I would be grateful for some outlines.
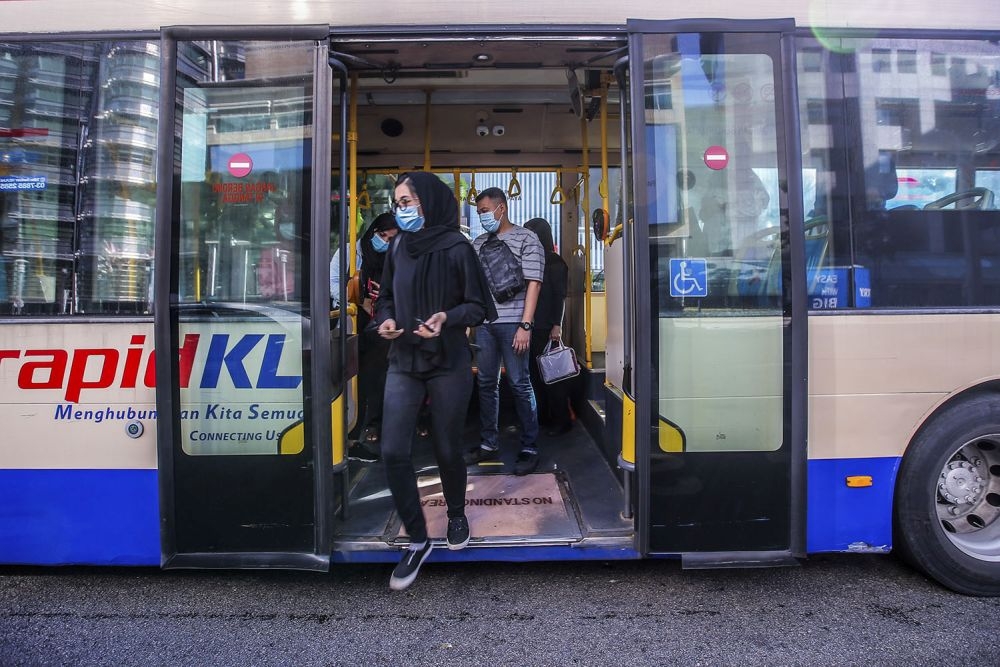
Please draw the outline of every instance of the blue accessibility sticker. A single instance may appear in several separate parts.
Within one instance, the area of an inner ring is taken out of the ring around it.
[[[675,297],[708,297],[707,271],[708,273],[707,260],[702,258],[671,258],[669,264],[670,296]]]

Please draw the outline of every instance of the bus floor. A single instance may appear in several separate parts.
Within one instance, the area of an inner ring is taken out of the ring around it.
[[[568,433],[553,437],[541,432],[538,442],[540,461],[534,474],[514,476],[514,462],[520,448],[516,415],[501,405],[500,460],[468,466],[467,509],[472,535],[469,548],[507,546],[569,546],[607,548],[630,547],[633,535],[633,521],[622,517],[625,499],[618,473],[610,468],[599,447],[578,419]],[[347,474],[337,476],[346,486],[346,508],[338,500],[334,551],[395,551],[407,538],[392,502],[381,462],[367,463],[350,460]],[[433,540],[444,540],[446,514],[430,437],[414,434],[413,457],[429,532]],[[479,413],[471,409],[465,428],[465,441],[469,447],[479,442]]]

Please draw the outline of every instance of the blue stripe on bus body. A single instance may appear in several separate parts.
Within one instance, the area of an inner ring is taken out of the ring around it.
[[[894,487],[900,460],[899,456],[877,458],[833,459],[816,459],[808,461],[808,498],[807,551],[811,553],[824,552],[888,552],[892,545],[892,515]],[[872,485],[868,487],[851,488],[847,486],[846,477],[855,475],[872,477]]]
[[[155,470],[0,470],[0,564],[57,564],[160,565],[160,545],[157,476]],[[891,548],[893,490],[900,459],[896,457],[861,459],[830,459],[809,461],[807,552],[881,552]],[[447,561],[475,560],[520,561],[554,560],[635,559],[639,554],[631,549],[563,547],[501,547],[450,552],[446,549],[436,549],[434,560]],[[380,551],[346,551],[333,554],[333,562],[392,562],[398,559],[397,550]],[[870,475],[873,479],[872,487],[848,488],[845,479],[851,475]]]
[[[160,565],[159,505],[156,470],[0,469],[0,564],[71,565]]]

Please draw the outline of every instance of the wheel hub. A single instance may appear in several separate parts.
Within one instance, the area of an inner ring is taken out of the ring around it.
[[[977,504],[981,498],[984,490],[983,479],[975,465],[968,461],[962,460],[952,460],[941,473],[941,481],[938,488],[942,498],[953,505],[964,505],[971,506]]]

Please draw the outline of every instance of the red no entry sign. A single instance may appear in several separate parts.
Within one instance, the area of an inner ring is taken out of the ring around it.
[[[251,173],[253,166],[253,162],[250,156],[245,153],[238,153],[229,158],[228,164],[228,169],[231,175],[238,178],[243,178]]]
[[[705,163],[710,169],[717,170],[721,170],[727,166],[729,158],[728,152],[721,146],[710,146],[704,153],[703,158]]]

